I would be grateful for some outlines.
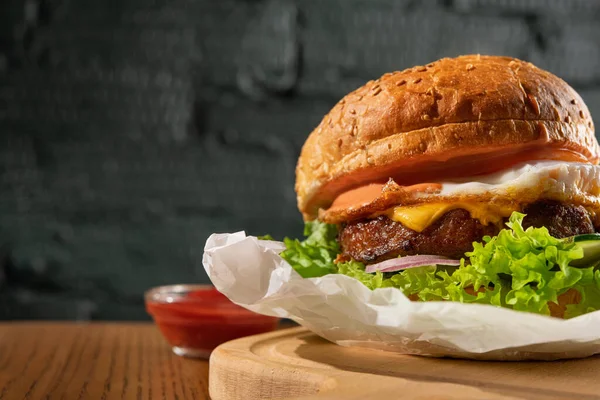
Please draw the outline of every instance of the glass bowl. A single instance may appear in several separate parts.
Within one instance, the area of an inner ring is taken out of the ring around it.
[[[146,311],[151,315],[155,323],[166,340],[172,347],[174,353],[181,356],[197,358],[208,358],[212,350],[222,343],[238,338],[276,330],[280,319],[255,313],[235,304],[210,285],[181,284],[177,285],[162,286],[150,289],[145,294]]]

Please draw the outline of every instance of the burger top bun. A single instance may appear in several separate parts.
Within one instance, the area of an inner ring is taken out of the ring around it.
[[[304,143],[296,170],[296,190],[299,209],[307,220],[316,218],[319,208],[327,208],[338,195],[350,189],[373,182],[386,182],[391,176],[400,184],[409,184],[455,176],[469,176],[506,168],[515,163],[535,159],[550,159],[598,164],[600,149],[594,134],[594,126],[588,109],[576,91],[560,78],[529,63],[507,57],[468,55],[455,58],[447,58],[422,66],[414,67],[400,72],[388,73],[345,96],[324,118]]]

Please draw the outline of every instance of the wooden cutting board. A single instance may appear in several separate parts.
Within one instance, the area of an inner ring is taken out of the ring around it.
[[[324,340],[303,328],[292,328],[271,333],[244,338],[223,344],[214,351],[210,359],[209,392],[213,400],[322,399],[451,399],[462,400],[479,399],[500,400],[519,399],[523,400],[544,399],[600,399],[600,357],[575,360],[547,362],[500,362],[423,358],[367,349],[342,347]]]

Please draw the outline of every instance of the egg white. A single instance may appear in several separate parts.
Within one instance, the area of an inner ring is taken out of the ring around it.
[[[596,165],[570,162],[550,161],[537,161],[525,163],[493,174],[465,178],[449,182],[442,182],[442,190],[435,195],[440,198],[447,197],[482,195],[508,195],[512,196],[529,191],[536,191],[538,195],[551,195],[551,197],[567,198],[575,196],[599,197],[600,167]]]

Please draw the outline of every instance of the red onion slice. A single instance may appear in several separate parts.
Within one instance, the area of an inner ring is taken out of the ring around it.
[[[417,255],[415,256],[405,256],[384,261],[379,263],[368,265],[365,270],[368,273],[372,273],[377,271],[386,272],[392,272],[399,271],[410,268],[433,265],[439,265],[460,266],[460,260],[455,260],[439,256],[431,255]]]

